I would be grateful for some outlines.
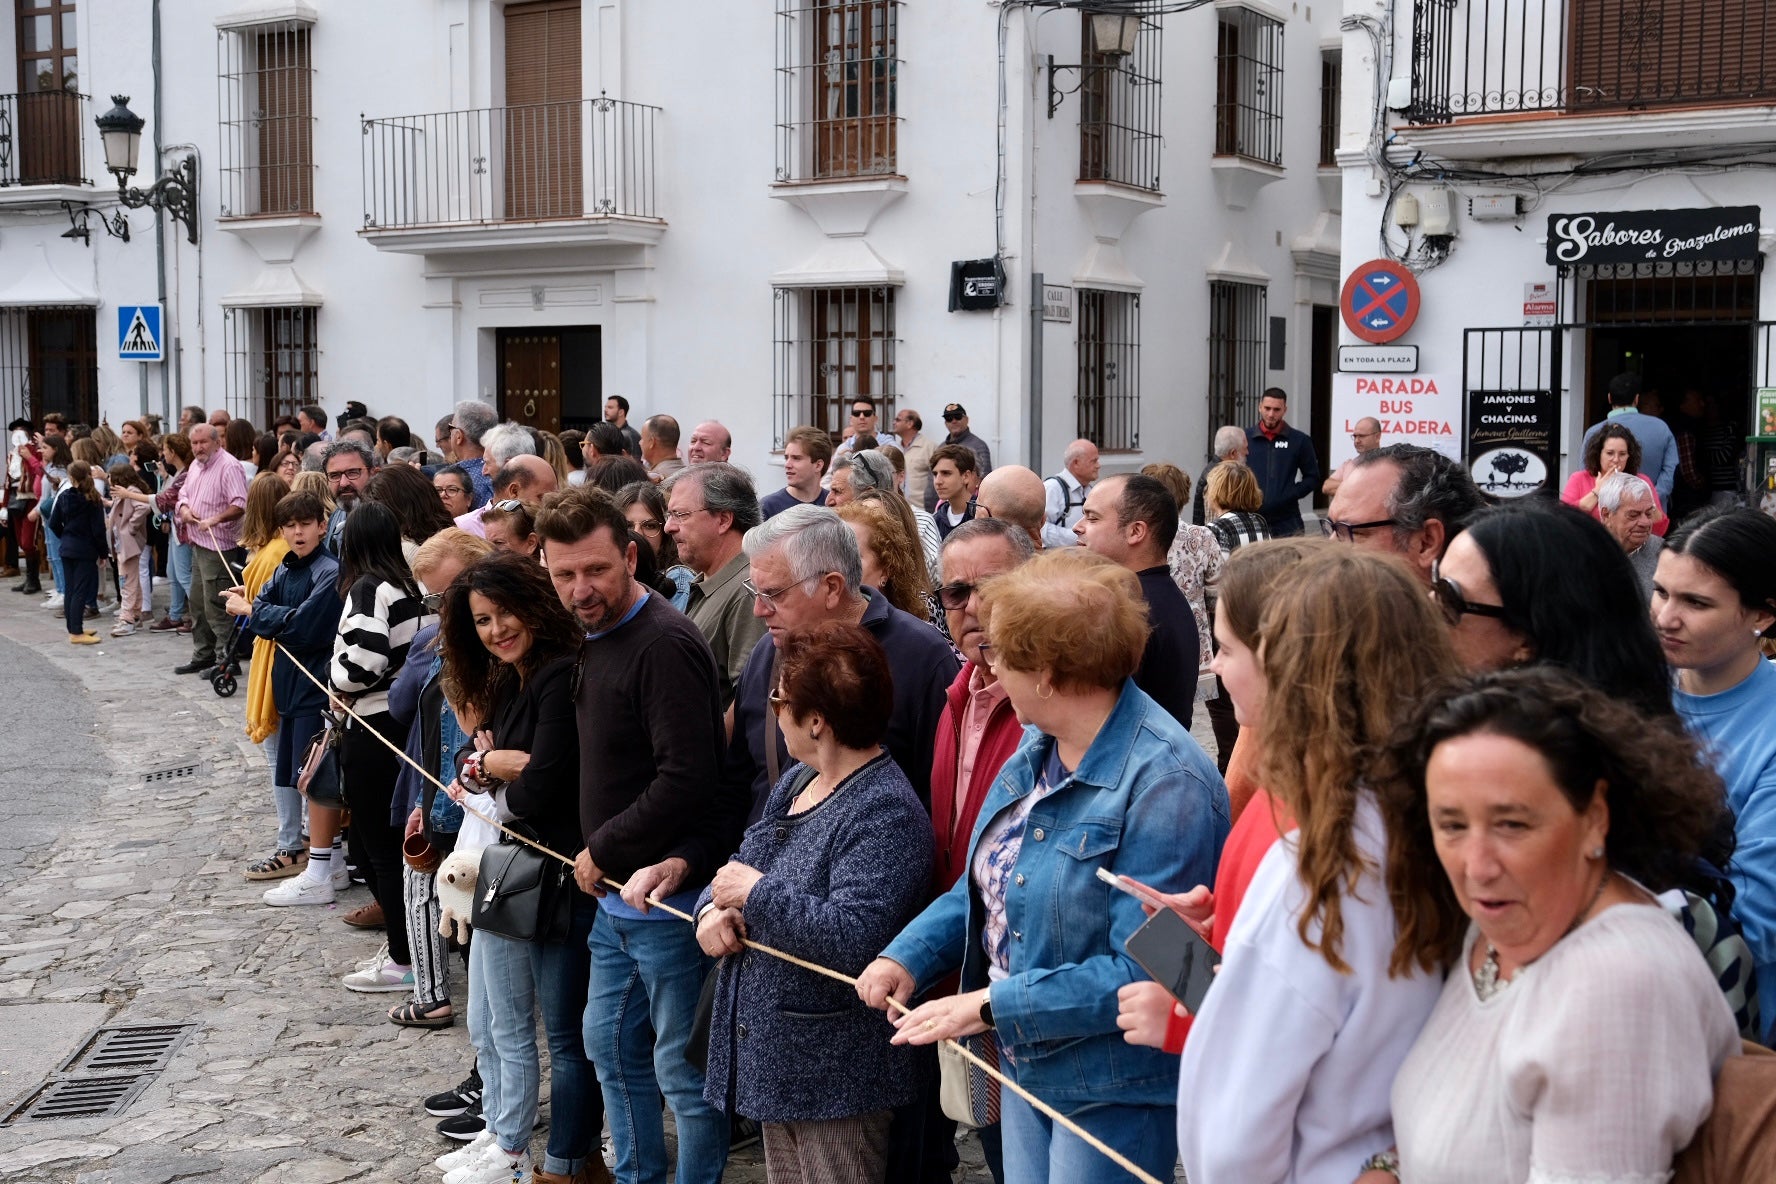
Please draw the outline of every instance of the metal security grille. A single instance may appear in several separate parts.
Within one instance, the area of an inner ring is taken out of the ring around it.
[[[1078,364],[1076,403],[1077,435],[1108,451],[1132,451],[1139,448],[1140,410],[1140,298],[1138,294],[1079,288],[1077,292]]]
[[[1320,167],[1337,167],[1336,155],[1340,138],[1340,125],[1342,58],[1339,51],[1323,52],[1321,63],[1319,155]]]
[[[901,4],[896,0],[778,0],[776,12],[776,175],[779,182],[895,174],[897,167],[898,26]]]
[[[773,416],[774,448],[781,448],[787,431],[799,425],[813,425],[842,439],[848,423],[848,409],[853,399],[868,398],[878,405],[880,423],[889,423],[896,412],[895,357],[898,345],[895,323],[895,289],[887,286],[801,289],[779,288],[775,292]]]
[[[1231,7],[1218,11],[1216,71],[1217,81],[1215,154],[1245,158],[1276,166],[1282,165],[1283,25],[1246,8]]]
[[[1247,425],[1255,421],[1258,402],[1262,394],[1266,360],[1267,290],[1263,285],[1213,280],[1210,285],[1209,372],[1209,411],[1208,430],[1211,438],[1222,425]]]
[[[1123,58],[1099,53],[1092,48],[1091,13],[1081,13],[1082,49],[1080,72],[1080,180],[1107,181],[1157,191],[1160,185],[1162,24],[1160,15],[1143,17],[1132,52]]]
[[[1586,282],[1583,323],[1613,323],[1736,324],[1756,320],[1762,256],[1755,259],[1731,261],[1667,262],[1585,266],[1568,269],[1573,276]]]
[[[221,216],[230,217],[314,212],[313,75],[310,26],[302,21],[218,30]]]
[[[1776,43],[1769,0],[1414,0],[1413,104],[1406,114],[1413,123],[1436,123],[1467,115],[1536,111],[1630,111],[1677,105],[1766,103],[1776,96]]]
[[[320,403],[318,380],[318,308],[302,306],[224,309],[225,404],[231,415],[248,419],[255,424],[271,424],[281,415],[294,415],[299,407]]]
[[[61,412],[73,423],[97,424],[98,382],[95,311],[84,306],[30,306],[0,309],[0,412],[7,422],[22,416],[40,422],[44,413]]]

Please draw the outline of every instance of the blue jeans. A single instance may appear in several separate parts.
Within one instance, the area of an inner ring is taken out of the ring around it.
[[[192,573],[192,545],[178,542],[175,537],[169,541],[167,565],[171,587],[171,600],[168,612],[169,619],[184,621]]]
[[[691,926],[676,920],[642,920],[614,917],[601,908],[590,932],[591,991],[585,1015],[584,1040],[602,1085],[616,1159],[615,1175],[620,1184],[665,1184],[668,1164],[659,1096],[663,1093],[674,1114],[678,1152],[676,1184],[719,1184],[727,1159],[729,1132],[728,1118],[703,1100],[703,1075],[685,1060],[685,1049],[709,961],[701,952]]]
[[[1002,1091],[1000,1128],[1002,1137],[1004,1179],[1022,1184],[1123,1184],[1131,1178],[1125,1170],[1009,1091]],[[1107,1104],[1084,1107],[1066,1116],[1160,1180],[1171,1180],[1177,1158],[1176,1108],[1172,1106],[1132,1106]],[[1015,1069],[1001,1058],[1001,1070],[1016,1081]]]
[[[535,1013],[540,1006],[549,1044],[551,1064],[551,1116],[544,1170],[572,1177],[593,1149],[604,1118],[595,1072],[585,1054],[581,1026],[587,1002],[588,961],[584,945],[596,905],[588,901],[575,910],[573,929],[566,942],[546,944],[516,941],[477,930],[470,945],[469,1028],[483,1082],[483,1112],[502,1149],[514,1152],[528,1147],[538,1108],[539,1066],[535,1034]]]
[[[41,523],[45,549],[51,571],[54,590],[58,593],[65,592],[65,580],[63,563],[60,555],[59,535],[49,528],[46,513]]]

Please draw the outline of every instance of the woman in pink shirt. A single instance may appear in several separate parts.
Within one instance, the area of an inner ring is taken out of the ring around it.
[[[1640,471],[1641,447],[1631,432],[1621,424],[1609,423],[1597,433],[1585,448],[1584,467],[1571,475],[1561,494],[1562,501],[1590,514],[1595,519],[1602,521],[1596,490],[1603,476],[1620,471],[1639,477],[1652,493],[1655,509],[1654,533],[1663,537],[1669,526],[1669,518],[1665,513],[1654,483]]]

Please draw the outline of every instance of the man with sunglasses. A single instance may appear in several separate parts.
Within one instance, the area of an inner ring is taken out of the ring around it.
[[[851,400],[850,413],[848,423],[848,433],[835,452],[835,456],[856,451],[856,442],[859,436],[878,437],[878,415],[873,401],[867,397],[859,397]]]
[[[942,417],[946,427],[947,434],[945,444],[965,446],[976,456],[976,471],[979,478],[984,479],[993,469],[990,449],[985,441],[971,431],[969,427],[969,417],[964,407],[958,403],[950,403],[945,406]]]
[[[1400,554],[1429,587],[1433,568],[1455,536],[1484,504],[1484,498],[1463,465],[1431,449],[1409,444],[1397,444],[1359,453],[1333,498],[1320,528],[1327,537],[1374,550]]]

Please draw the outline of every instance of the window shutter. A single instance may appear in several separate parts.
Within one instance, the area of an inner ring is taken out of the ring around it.
[[[539,3],[509,5],[505,10],[506,49],[505,166],[507,218],[530,218],[582,215],[581,6],[578,0],[545,0]]]
[[[308,29],[302,28],[277,28],[259,33],[255,39],[260,125],[258,139],[259,191],[258,214],[311,213],[314,209],[312,166],[312,76]]]
[[[1770,34],[1766,0],[1641,0],[1635,4],[1616,0],[1571,0],[1566,104],[1570,110],[1601,110],[1684,103],[1753,101],[1765,92],[1765,45]]]

